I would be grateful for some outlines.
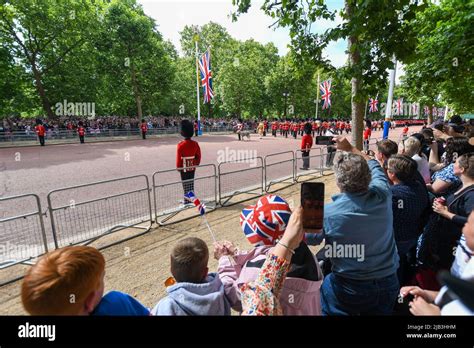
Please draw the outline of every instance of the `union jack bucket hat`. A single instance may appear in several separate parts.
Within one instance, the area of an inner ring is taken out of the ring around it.
[[[243,232],[250,243],[256,246],[267,245],[275,245],[276,241],[282,236],[287,226],[291,214],[291,210],[287,202],[279,196],[275,195],[267,195],[260,198],[255,205],[249,206],[243,209],[240,216],[240,222]]]

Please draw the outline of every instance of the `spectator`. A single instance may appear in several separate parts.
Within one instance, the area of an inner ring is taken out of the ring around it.
[[[21,287],[21,297],[24,308],[30,315],[128,315],[132,316],[139,315],[149,315],[149,310],[129,295],[115,291],[110,292],[103,297],[104,288],[105,260],[103,256],[97,249],[87,246],[69,246],[52,251],[41,257],[39,261],[28,270]]]
[[[456,138],[448,138],[446,141],[446,149],[444,161],[443,163],[438,163],[437,152],[438,147],[436,143],[432,143],[431,147],[430,162],[431,169],[436,171],[431,177],[432,183],[427,186],[430,191],[437,195],[442,195],[447,196],[456,191],[461,184],[460,180],[454,173],[454,163],[459,156],[473,151],[473,146],[469,144],[469,140],[464,137],[458,137]]]
[[[171,253],[171,272],[177,283],[167,288],[167,292],[168,296],[160,300],[156,306],[152,309],[152,315],[230,315],[230,304],[226,297],[223,285],[219,277],[216,273],[208,273],[208,266],[209,252],[206,243],[200,239],[192,237],[181,240],[176,244]]]
[[[400,265],[398,271],[398,278],[401,285],[407,284],[409,272],[409,261],[414,258],[417,241],[420,234],[427,221],[430,205],[428,193],[425,186],[414,178],[417,171],[416,162],[407,156],[400,155],[396,155],[389,158],[387,174],[388,178],[394,183],[391,187],[392,195],[393,223],[394,235],[400,260]]]
[[[347,252],[343,257],[331,256],[332,272],[324,279],[321,292],[322,311],[324,315],[334,315],[391,314],[397,297],[399,287],[396,273],[398,268],[398,257],[393,232],[393,218],[391,193],[387,178],[380,164],[355,148],[345,138],[337,137],[337,149],[344,151],[336,158],[334,168],[337,185],[342,193],[333,197],[333,202],[325,206],[323,236],[327,245],[339,246],[347,250],[362,249],[362,256]]]
[[[441,288],[440,292],[421,289],[417,286],[407,286],[400,289],[400,296],[405,297],[410,294],[414,296],[414,300],[409,303],[410,311],[413,315],[474,315],[474,313],[470,310],[459,300],[452,297],[446,287]],[[474,214],[470,213],[469,217],[462,230],[463,236],[465,237],[466,245],[470,250],[474,250]],[[468,258],[468,260],[462,274],[462,278],[467,280],[474,281],[474,258],[472,254],[456,254],[456,257]],[[455,263],[466,262],[463,260],[457,260]]]
[[[426,184],[430,184],[431,180],[429,165],[428,161],[421,152],[421,143],[415,136],[411,136],[406,139],[402,141],[403,147],[402,155],[403,154],[411,158],[416,162],[418,171],[421,175],[425,183]]]
[[[237,251],[231,243],[226,241],[216,244],[214,253],[219,262],[219,275],[226,288],[226,292],[233,308],[238,311],[242,311],[239,287],[246,283],[255,281],[267,254],[272,252],[273,247],[277,244],[286,229],[291,213],[289,206],[280,196],[268,195],[259,199],[258,204],[243,209],[240,220],[242,228],[247,238],[255,248],[247,252]],[[290,261],[290,270],[282,286],[279,297],[283,314],[288,315],[321,315],[320,298],[320,288],[322,280],[322,275],[316,260],[306,243],[302,241],[295,249]],[[227,255],[231,255],[236,264],[230,263]],[[259,231],[266,231],[267,237]]]
[[[388,161],[390,157],[397,154],[398,152],[398,145],[393,141],[388,139],[384,139],[382,140],[377,142],[376,147],[377,147],[377,151],[375,155],[375,157],[386,173],[387,169]]]
[[[295,253],[302,240],[304,235],[302,225],[302,208],[298,207],[291,216],[284,234],[274,247],[270,253],[268,253],[256,280],[243,284],[240,290],[241,291],[243,315],[282,315],[282,310],[279,299],[282,287],[288,271],[290,267],[290,261]]]
[[[441,226],[438,227],[437,242],[437,250],[439,258],[439,269],[450,269],[454,259],[453,252],[462,233],[462,228],[467,221],[467,217],[474,208],[474,153],[469,153],[463,155],[456,160],[453,167],[453,173],[460,178],[462,185],[457,191],[449,195],[446,200],[446,205],[437,200],[433,204],[433,211],[444,218],[440,220]]]

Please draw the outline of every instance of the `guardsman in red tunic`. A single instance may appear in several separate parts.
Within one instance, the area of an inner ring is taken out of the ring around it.
[[[302,137],[303,136],[304,130],[304,129],[306,122],[302,121],[301,123],[300,121],[299,128],[299,133]]]
[[[81,121],[79,121],[78,125],[77,132],[79,136],[80,142],[82,145],[84,142],[85,132],[85,128],[83,126],[83,122]]]
[[[272,132],[272,136],[275,137],[276,137],[276,134],[279,127],[278,120],[277,122],[276,120],[272,122],[271,126]]]
[[[194,191],[194,180],[196,167],[201,163],[201,150],[198,142],[191,140],[193,133],[193,123],[188,120],[183,120],[181,123],[181,135],[185,138],[177,146],[176,165],[177,169],[180,173],[184,192],[186,194],[191,191]],[[188,203],[185,199],[185,203]]]
[[[144,118],[143,120],[142,118],[141,122],[141,126],[140,126],[142,137],[142,139],[146,140],[146,134],[148,129],[147,124]]]
[[[45,146],[45,132],[46,132],[41,120],[37,118],[36,122],[35,131],[37,135],[41,146]]]
[[[319,127],[317,122],[315,121],[313,121],[312,124],[312,136],[314,137],[317,132]]]

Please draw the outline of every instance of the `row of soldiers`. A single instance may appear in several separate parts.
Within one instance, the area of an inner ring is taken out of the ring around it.
[[[265,120],[261,122],[257,128],[257,132],[263,137],[271,128],[272,136],[276,137],[278,133],[286,138],[289,135],[296,139],[298,135],[303,136],[305,124],[310,123],[312,128],[312,133],[313,137],[317,135],[323,135],[326,131],[330,129],[337,134],[343,134],[345,130],[347,135],[351,130],[352,126],[350,120],[306,120],[304,121],[288,120],[279,121],[275,120],[270,123]]]

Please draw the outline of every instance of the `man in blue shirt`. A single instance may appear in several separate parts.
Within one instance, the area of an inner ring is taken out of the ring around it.
[[[322,311],[324,315],[388,315],[392,313],[399,289],[399,285],[396,273],[398,268],[399,260],[393,233],[392,196],[386,175],[379,163],[354,147],[343,137],[335,138],[337,149],[341,151],[335,159],[334,168],[337,185],[342,193],[332,196],[333,202],[325,205],[324,227],[322,235],[306,234],[307,244],[316,244],[325,238],[325,255],[331,259],[332,271],[324,280],[321,290]]]

